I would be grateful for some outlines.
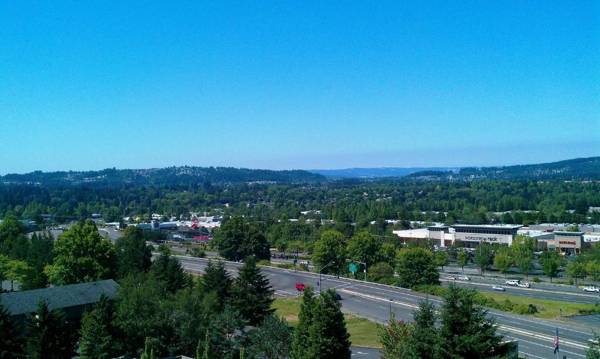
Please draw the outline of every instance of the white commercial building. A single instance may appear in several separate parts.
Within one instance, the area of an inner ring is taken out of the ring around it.
[[[482,242],[503,244],[511,246],[518,230],[523,226],[517,225],[465,225],[461,224],[451,226],[437,225],[419,229],[394,231],[393,233],[406,243],[412,241],[428,241],[433,245],[444,247],[457,243],[465,247],[474,247]]]

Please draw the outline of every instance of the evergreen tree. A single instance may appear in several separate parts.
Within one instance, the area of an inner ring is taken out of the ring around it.
[[[81,359],[108,359],[116,356],[115,347],[113,339],[114,329],[112,325],[113,313],[113,307],[107,296],[102,296],[99,301],[91,312],[86,313],[82,320],[80,331],[81,335],[79,343],[79,351]]]
[[[151,338],[147,337],[144,344],[144,349],[140,357],[140,359],[156,359],[156,350],[155,348],[156,340]]]
[[[273,290],[269,283],[268,279],[263,275],[257,265],[254,257],[247,257],[236,278],[232,290],[232,305],[250,325],[258,325],[268,315],[275,311],[271,307],[273,300]]]
[[[497,335],[494,321],[487,317],[487,311],[475,304],[474,300],[475,292],[470,290],[461,289],[453,285],[451,285],[446,296],[441,312],[441,325],[440,332],[442,357],[450,359],[461,358],[467,359],[474,358],[492,358],[498,355],[499,345],[501,341],[501,337]]]
[[[214,292],[217,297],[219,305],[218,307],[219,311],[222,310],[231,293],[232,282],[233,282],[226,270],[222,261],[214,261],[210,260],[201,279],[201,289],[205,292]]]
[[[184,271],[179,261],[175,258],[171,257],[169,253],[164,251],[152,264],[150,268],[150,274],[161,283],[166,291],[173,293],[189,285],[190,283],[190,278]]]
[[[291,359],[310,359],[309,352],[308,354],[307,349],[309,334],[309,330],[312,324],[314,316],[314,312],[316,305],[316,300],[312,287],[307,287],[304,291],[298,317],[299,321],[297,327],[295,328],[290,356]]]
[[[122,278],[129,274],[139,272],[146,272],[150,268],[152,255],[151,248],[147,246],[144,235],[142,230],[136,227],[131,226],[126,228],[123,236],[117,239],[115,243],[115,246],[117,258],[118,276]]]
[[[413,325],[402,321],[396,320],[393,313],[386,326],[380,329],[379,337],[382,345],[382,357],[385,359],[409,359],[418,358],[414,352],[412,336],[413,334]]]
[[[344,317],[341,311],[341,306],[336,297],[335,290],[328,290],[321,294],[314,309],[313,321],[309,329],[308,345],[307,350],[311,358],[330,359],[349,359],[351,356],[349,335],[347,331]]]
[[[6,309],[0,303],[0,359],[6,359],[19,357],[23,355],[23,341],[21,337],[18,333],[19,331]]]
[[[411,340],[415,356],[422,359],[435,359],[440,358],[439,351],[440,342],[438,332],[435,326],[436,318],[434,305],[429,301],[424,301],[419,304],[419,309],[414,312],[414,323]]]
[[[254,358],[271,359],[288,358],[290,350],[290,342],[292,338],[292,331],[285,319],[277,317],[273,315],[269,315],[264,320],[257,330],[250,333],[249,337],[250,345],[248,348],[248,354]]]
[[[74,354],[73,345],[72,328],[69,327],[62,312],[56,310],[50,311],[46,302],[39,302],[38,309],[30,318],[28,327],[26,351],[29,358],[36,359],[60,359],[71,358]]]
[[[32,236],[26,260],[31,269],[21,288],[22,290],[30,289],[43,288],[47,286],[48,282],[48,278],[44,270],[46,266],[52,263],[53,259],[53,251],[54,241],[52,235],[47,232],[37,235],[35,232]]]

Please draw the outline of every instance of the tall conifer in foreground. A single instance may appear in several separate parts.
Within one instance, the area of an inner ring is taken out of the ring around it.
[[[269,283],[269,281],[261,272],[260,268],[257,268],[255,257],[248,257],[239,271],[238,277],[235,279],[232,291],[232,300],[231,298],[232,307],[240,313],[242,317],[251,325],[256,326],[262,322],[264,318],[275,311],[271,307],[273,300],[273,290]]]

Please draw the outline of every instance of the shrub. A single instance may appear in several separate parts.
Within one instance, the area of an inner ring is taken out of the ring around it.
[[[541,282],[541,279],[539,277],[535,277],[531,280],[535,283],[537,283]]]

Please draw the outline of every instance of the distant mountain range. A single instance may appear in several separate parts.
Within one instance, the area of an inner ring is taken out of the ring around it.
[[[435,167],[431,168],[427,167],[409,167],[405,168],[399,167],[379,167],[377,168],[358,168],[336,169],[319,169],[309,170],[310,172],[322,175],[329,178],[334,179],[359,178],[368,179],[391,177],[402,177],[421,172],[430,171],[450,172],[459,170],[458,168],[442,167]]]
[[[417,167],[403,168],[394,167],[372,168],[355,168],[328,170],[311,170],[311,172],[319,174],[331,179],[361,178],[366,179],[372,179],[388,177],[402,177],[407,179],[428,180],[464,180],[487,179],[536,179],[541,180],[556,179],[565,180],[574,179],[578,180],[593,179],[600,179],[600,157],[591,157],[567,160],[549,163],[490,167],[466,167],[462,168],[440,167],[421,168]]]
[[[551,180],[600,180],[600,157],[589,157],[549,163],[495,167],[470,167],[462,168],[440,167],[422,168],[418,167],[404,168],[387,167],[377,168],[361,168],[318,170],[285,170],[281,171],[224,167],[193,167],[189,166],[147,169],[107,169],[96,171],[69,171],[47,172],[37,171],[25,174],[8,174],[0,177],[0,183],[9,184],[27,184],[47,186],[81,185],[98,186],[149,185],[188,186],[202,184],[254,183],[316,183],[339,179],[359,179],[402,178],[410,180],[424,180],[433,181],[456,180],[501,179],[511,180],[516,179]]]
[[[591,157],[587,158],[580,158],[548,163],[524,165],[518,165],[495,167],[467,167],[453,172],[445,171],[430,170],[411,173],[407,178],[426,180],[466,180],[489,179],[504,179],[509,180],[522,179],[545,180],[596,180],[600,179],[600,157]]]

